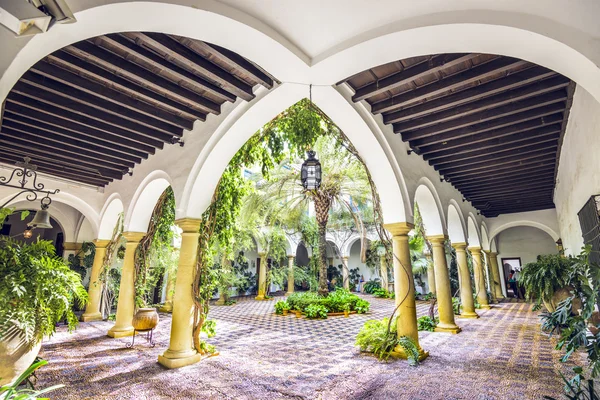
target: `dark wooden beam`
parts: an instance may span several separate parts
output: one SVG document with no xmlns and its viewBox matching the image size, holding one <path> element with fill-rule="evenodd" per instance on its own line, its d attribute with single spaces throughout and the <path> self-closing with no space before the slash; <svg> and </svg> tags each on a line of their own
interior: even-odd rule
<svg viewBox="0 0 600 400">
<path fill-rule="evenodd" d="M 531 141 L 541 140 L 542 141 L 551 138 L 557 138 L 560 131 L 560 124 L 555 124 L 529 130 L 510 135 L 483 141 L 477 141 L 470 144 L 464 144 L 463 146 L 442 151 L 427 153 L 423 154 L 423 159 L 427 161 L 436 160 L 441 160 L 447 157 L 462 154 L 473 154 L 496 149 L 506 149 L 510 146 L 517 148 L 526 145 Z"/>
<path fill-rule="evenodd" d="M 140 158 L 147 159 L 149 153 L 128 147 L 130 143 L 137 144 L 130 141 L 104 134 L 100 131 L 96 131 L 92 129 L 86 129 L 83 125 L 72 124 L 65 120 L 54 118 L 50 115 L 28 109 L 17 104 L 10 104 L 10 109 L 6 113 L 6 121 L 12 121 L 41 130 L 40 132 L 45 136 L 52 134 L 58 135 L 62 138 L 69 138 L 77 136 L 86 142 L 95 145 L 118 152 L 125 158 L 135 162 Z M 154 150 L 154 148 L 148 146 L 148 149 Z"/>
<path fill-rule="evenodd" d="M 181 137 L 183 133 L 181 128 L 164 122 L 96 97 L 77 89 L 57 82 L 49 78 L 28 71 L 21 78 L 19 84 L 24 83 L 40 90 L 31 89 L 37 94 L 21 93 L 42 101 L 50 101 L 46 99 L 56 99 L 51 103 L 58 106 L 67 108 L 72 111 L 76 111 L 97 119 L 116 125 L 153 138 L 163 137 L 169 141 L 174 136 Z"/>
<path fill-rule="evenodd" d="M 40 61 L 33 66 L 30 70 L 38 74 L 52 79 L 65 85 L 70 86 L 83 92 L 114 104 L 123 109 L 122 113 L 126 114 L 130 110 L 142 114 L 150 121 L 158 120 L 183 129 L 192 130 L 194 119 L 187 119 L 163 110 L 157 107 L 124 94 L 118 91 L 95 82 L 89 79 L 84 78 L 79 75 L 45 61 Z M 96 104 L 100 104 L 93 100 L 89 103 Z"/>
<path fill-rule="evenodd" d="M 421 139 L 417 139 L 409 142 L 412 147 L 422 147 L 458 139 L 464 137 L 489 131 L 521 123 L 530 120 L 564 111 L 564 103 L 554 103 L 552 104 L 518 113 L 505 117 L 471 125 L 437 134 L 427 137 Z M 403 140 L 405 141 L 403 134 Z"/>
<path fill-rule="evenodd" d="M 460 106 L 456 106 L 446 110 L 404 122 L 394 124 L 394 132 L 412 131 L 433 125 L 442 127 L 444 122 L 459 119 L 470 120 L 464 116 L 471 115 L 471 121 L 482 122 L 490 117 L 490 113 L 495 113 L 499 116 L 512 114 L 521 107 L 522 111 L 549 103 L 554 95 L 555 101 L 566 100 L 567 96 L 566 90 L 561 90 L 569 84 L 570 80 L 561 75 L 513 90 L 505 92 Z M 451 128 L 459 126 L 447 123 Z M 438 128 L 438 132 L 444 131 Z"/>
<path fill-rule="evenodd" d="M 77 113 L 70 112 L 58 107 L 29 98 L 17 93 L 12 90 L 7 101 L 38 111 L 63 119 L 81 124 L 100 131 L 127 139 L 133 143 L 139 143 L 139 146 L 133 147 L 141 150 L 150 146 L 156 148 L 163 148 L 163 142 L 140 135 L 134 133 L 130 131 L 113 126 Z"/>
<path fill-rule="evenodd" d="M 501 57 L 494 60 L 473 68 L 464 72 L 441 80 L 409 92 L 400 94 L 376 103 L 372 105 L 372 113 L 378 113 L 389 112 L 426 99 L 451 91 L 469 84 L 489 77 L 510 69 L 527 65 L 528 62 L 508 57 Z"/>
<path fill-rule="evenodd" d="M 532 83 L 556 75 L 555 72 L 539 66 L 534 67 L 519 71 L 504 78 L 491 81 L 480 85 L 470 89 L 463 90 L 453 94 L 432 100 L 410 107 L 397 111 L 383 114 L 384 123 L 388 124 L 400 122 L 411 119 L 421 117 L 424 115 L 437 112 L 467 103 L 476 101 L 488 96 L 490 96 Z"/>
<path fill-rule="evenodd" d="M 507 177 L 501 177 L 496 179 L 484 180 L 483 179 L 473 182 L 474 181 L 454 185 L 461 193 L 463 190 L 467 191 L 471 189 L 481 189 L 491 187 L 509 187 L 523 183 L 543 181 L 554 181 L 552 172 L 543 172 L 541 173 L 536 173 L 506 178 Z"/>
<path fill-rule="evenodd" d="M 159 93 L 148 89 L 133 82 L 116 75 L 106 70 L 72 55 L 62 50 L 59 50 L 47 56 L 47 60 L 51 63 L 88 79 L 96 81 L 105 86 L 121 92 L 127 96 L 137 99 L 152 105 L 158 108 L 187 119 L 198 119 L 204 121 L 206 118 L 206 112 L 200 111 L 172 99 L 164 91 Z"/>
<path fill-rule="evenodd" d="M 147 46 L 158 52 L 164 57 L 187 66 L 187 67 L 198 71 L 209 79 L 219 84 L 222 88 L 247 101 L 251 100 L 255 97 L 250 86 L 244 82 L 229 74 L 223 70 L 192 51 L 177 41 L 163 34 L 147 32 L 141 33 L 136 32 L 129 34 L 140 40 Z"/>
<path fill-rule="evenodd" d="M 71 54 L 84 59 L 89 62 L 102 67 L 117 75 L 136 83 L 137 85 L 148 88 L 169 97 L 178 102 L 184 105 L 197 110 L 203 113 L 210 113 L 219 114 L 221 106 L 195 92 L 186 89 L 135 64 L 89 42 L 77 42 L 64 49 Z"/>
<path fill-rule="evenodd" d="M 437 170 L 445 176 L 451 176 L 454 174 L 461 174 L 468 173 L 472 171 L 483 170 L 491 168 L 501 168 L 507 165 L 519 166 L 526 162 L 532 162 L 535 160 L 539 160 L 544 159 L 550 156 L 554 156 L 556 151 L 556 145 L 554 148 L 530 154 L 520 155 L 513 157 L 505 158 L 494 161 L 487 161 L 470 164 L 460 162 L 446 165 Z"/>
<path fill-rule="evenodd" d="M 259 83 L 268 89 L 272 88 L 274 84 L 272 78 L 251 62 L 234 52 L 222 47 L 198 40 L 191 39 L 184 37 L 176 37 L 175 39 L 193 51 L 202 50 L 209 53 L 228 65 L 233 69 L 240 71 Z"/>
<path fill-rule="evenodd" d="M 473 54 L 457 53 L 455 54 L 443 54 L 432 56 L 427 60 L 420 63 L 409 68 L 393 74 L 358 89 L 352 99 L 355 103 L 356 102 L 369 98 L 409 83 L 424 76 L 435 73 L 444 68 L 448 68 L 466 62 L 480 54 Z"/>
<path fill-rule="evenodd" d="M 496 217 L 502 214 L 510 214 L 523 212 L 543 210 L 546 209 L 552 209 L 556 207 L 552 202 L 547 204 L 538 204 L 540 205 L 516 209 L 517 208 L 500 209 L 489 211 L 484 212 L 483 215 L 488 218 Z"/>
<path fill-rule="evenodd" d="M 522 166 L 517 169 L 513 169 L 505 171 L 497 171 L 497 173 L 492 173 L 486 172 L 478 174 L 471 174 L 468 176 L 462 176 L 447 177 L 453 185 L 457 186 L 466 182 L 478 182 L 483 180 L 502 179 L 506 179 L 523 176 L 531 174 L 543 173 L 554 169 L 554 163 L 548 163 L 543 165 L 532 165 Z"/>
<path fill-rule="evenodd" d="M 442 168 L 448 165 L 467 165 L 475 163 L 490 161 L 542 151 L 549 149 L 556 149 L 558 145 L 557 140 L 557 134 L 553 137 L 544 139 L 535 138 L 527 143 L 524 145 L 517 148 L 513 147 L 490 149 L 490 150 L 457 155 L 431 161 L 430 164 L 438 168 Z"/>
<path fill-rule="evenodd" d="M 554 184 L 552 180 L 549 182 L 547 181 L 543 182 L 534 182 L 526 184 L 514 185 L 511 187 L 480 189 L 482 190 L 476 189 L 469 191 L 462 191 L 461 193 L 467 198 L 472 200 L 479 199 L 484 199 L 488 200 L 494 197 L 512 194 L 514 193 L 526 198 L 532 193 L 545 192 L 545 190 L 553 190 Z"/>
<path fill-rule="evenodd" d="M 143 47 L 144 43 L 134 35 L 129 33 L 124 33 L 125 37 L 118 34 L 114 34 L 98 37 L 93 40 L 95 44 L 106 48 L 103 42 L 119 49 L 127 54 L 128 59 L 134 57 L 146 64 L 152 66 L 150 70 L 155 70 L 156 74 L 162 76 L 166 79 L 171 80 L 165 73 L 172 74 L 179 81 L 191 86 L 190 90 L 205 92 L 217 97 L 223 101 L 228 101 L 233 102 L 237 99 L 235 95 L 227 91 L 205 79 L 190 72 L 168 61 Z M 125 38 L 132 35 L 131 39 Z"/>
<path fill-rule="evenodd" d="M 27 131 L 35 128 L 23 129 L 28 127 L 17 126 L 17 130 L 13 128 L 15 124 L 9 121 L 2 127 L 2 131 L 0 137 L 14 138 L 16 140 L 22 140 L 27 142 L 34 147 L 40 146 L 47 147 L 49 152 L 67 155 L 79 154 L 119 166 L 119 171 L 129 167 L 133 168 L 136 163 L 118 157 L 114 157 L 114 153 L 102 148 L 89 145 L 83 142 L 72 139 L 68 140 L 56 140 L 56 136 L 40 136 Z"/>
<path fill-rule="evenodd" d="M 397 125 L 394 125 L 394 132 L 401 133 L 404 141 L 413 141 L 435 135 L 450 131 L 455 131 L 459 128 L 468 127 L 474 124 L 481 124 L 487 121 L 492 121 L 516 114 L 521 114 L 551 105 L 555 103 L 560 103 L 564 110 L 564 102 L 567 98 L 567 94 L 565 90 L 559 90 L 518 101 L 502 106 L 472 114 L 430 126 L 415 130 L 405 131 L 401 131 Z"/>
<path fill-rule="evenodd" d="M 494 174 L 503 171 L 523 168 L 525 166 L 536 165 L 540 167 L 554 164 L 553 154 L 524 160 L 520 159 L 508 162 L 505 160 L 498 164 L 491 164 L 466 167 L 470 169 L 465 171 L 465 168 L 458 168 L 450 170 L 440 170 L 440 174 L 450 179 L 458 177 L 462 177 L 485 174 Z"/>
</svg>

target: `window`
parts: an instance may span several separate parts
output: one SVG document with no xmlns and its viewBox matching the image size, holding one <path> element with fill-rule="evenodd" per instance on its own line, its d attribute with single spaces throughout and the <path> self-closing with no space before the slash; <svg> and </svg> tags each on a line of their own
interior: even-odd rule
<svg viewBox="0 0 600 400">
<path fill-rule="evenodd" d="M 592 249 L 590 256 L 590 262 L 600 264 L 600 195 L 591 196 L 588 201 L 578 213 L 583 238 L 586 245 L 591 245 Z"/>
</svg>

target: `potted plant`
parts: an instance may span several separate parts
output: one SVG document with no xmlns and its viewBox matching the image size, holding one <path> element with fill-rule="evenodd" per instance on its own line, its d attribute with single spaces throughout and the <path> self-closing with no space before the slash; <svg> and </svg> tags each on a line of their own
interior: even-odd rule
<svg viewBox="0 0 600 400">
<path fill-rule="evenodd" d="M 275 313 L 279 315 L 287 316 L 290 309 L 291 308 L 288 302 L 284 300 L 279 300 L 275 305 Z"/>
<path fill-rule="evenodd" d="M 84 307 L 88 297 L 79 274 L 71 269 L 63 259 L 56 256 L 54 247 L 50 241 L 39 240 L 31 244 L 20 242 L 3 236 L 0 240 L 0 311 L 0 385 L 10 383 L 31 365 L 40 349 L 43 338 L 53 334 L 57 323 L 64 319 L 69 330 L 73 330 L 79 321 L 73 311 L 73 306 Z"/>
<path fill-rule="evenodd" d="M 537 303 L 540 304 L 543 302 L 549 312 L 555 311 L 558 304 L 570 295 L 572 289 L 569 285 L 569 276 L 576 260 L 571 257 L 565 257 L 559 254 L 552 254 L 548 255 L 538 255 L 536 262 L 529 263 L 524 266 L 517 280 L 525 289 L 527 299 L 537 298 Z"/>
<path fill-rule="evenodd" d="M 350 307 L 350 303 L 349 305 L 348 303 L 344 305 L 344 317 L 348 318 L 349 317 Z"/>
</svg>

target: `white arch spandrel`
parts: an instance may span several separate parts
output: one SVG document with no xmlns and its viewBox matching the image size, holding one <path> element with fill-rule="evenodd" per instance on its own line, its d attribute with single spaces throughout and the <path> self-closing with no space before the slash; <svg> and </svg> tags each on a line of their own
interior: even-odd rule
<svg viewBox="0 0 600 400">
<path fill-rule="evenodd" d="M 560 236 L 555 230 L 544 224 L 536 221 L 522 220 L 517 220 L 502 225 L 497 227 L 491 232 L 490 237 L 490 241 L 494 240 L 501 232 L 505 230 L 510 228 L 522 226 L 533 227 L 537 228 L 545 232 L 556 242 L 560 237 Z"/>
<path fill-rule="evenodd" d="M 135 232 L 146 232 L 154 209 L 160 197 L 167 187 L 171 186 L 171 178 L 163 171 L 157 170 L 147 175 L 138 187 L 126 211 L 124 223 L 124 231 Z"/>
<path fill-rule="evenodd" d="M 467 221 L 467 225 L 468 241 L 469 247 L 481 247 L 481 243 L 480 232 L 477 227 L 478 225 L 476 221 L 476 217 L 470 212 Z"/>
<path fill-rule="evenodd" d="M 449 238 L 452 243 L 463 243 L 467 242 L 466 237 L 466 230 L 464 218 L 460 209 L 460 208 L 454 199 L 451 199 L 448 208 L 448 224 L 447 229 Z"/>
<path fill-rule="evenodd" d="M 482 249 L 486 251 L 490 251 L 490 243 L 487 226 L 482 221 L 480 230 L 481 232 L 481 245 Z"/>
<path fill-rule="evenodd" d="M 445 235 L 447 232 L 445 228 L 446 224 L 444 214 L 439 197 L 435 188 L 430 180 L 426 178 L 422 178 L 419 182 L 414 197 L 414 202 L 418 204 L 419 209 L 426 232 L 427 236 Z"/>
<path fill-rule="evenodd" d="M 119 195 L 117 194 L 113 194 L 106 201 L 102 211 L 102 215 L 98 235 L 98 239 L 103 240 L 108 240 L 112 239 L 113 232 L 121 214 L 124 213 L 124 207 Z"/>
</svg>

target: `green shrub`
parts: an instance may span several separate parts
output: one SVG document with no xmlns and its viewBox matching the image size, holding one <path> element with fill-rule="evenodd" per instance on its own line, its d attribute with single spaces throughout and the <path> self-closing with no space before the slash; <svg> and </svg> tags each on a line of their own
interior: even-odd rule
<svg viewBox="0 0 600 400">
<path fill-rule="evenodd" d="M 346 310 L 362 313 L 368 311 L 370 304 L 356 295 L 339 287 L 336 291 L 331 292 L 325 297 L 321 296 L 314 292 L 298 292 L 294 293 L 287 298 L 287 302 L 291 310 L 298 310 L 304 312 L 311 305 L 320 305 L 332 312 L 342 312 Z"/>
<path fill-rule="evenodd" d="M 284 310 L 288 311 L 291 309 L 289 304 L 288 302 L 283 300 L 279 300 L 275 305 L 274 307 L 275 309 L 275 313 L 279 315 L 282 315 Z"/>
<path fill-rule="evenodd" d="M 382 288 L 377 288 L 379 289 L 375 289 L 375 291 L 373 293 L 374 296 L 380 298 L 387 298 L 392 299 L 396 296 L 395 295 L 394 293 Z"/>
<path fill-rule="evenodd" d="M 407 355 L 408 359 L 410 365 L 418 365 L 419 351 L 414 341 L 406 337 L 397 338 L 397 324 L 395 319 L 390 326 L 388 317 L 381 320 L 368 320 L 361 329 L 357 336 L 355 344 L 359 346 L 361 351 L 373 353 L 379 360 L 387 360 L 390 356 L 393 350 L 398 346 L 402 347 Z M 390 329 L 388 330 L 388 324 Z"/>
<path fill-rule="evenodd" d="M 368 312 L 370 307 L 370 303 L 365 300 L 359 298 L 359 300 L 357 300 L 354 306 L 354 310 L 358 313 L 360 314 Z"/>
<path fill-rule="evenodd" d="M 565 257 L 559 254 L 552 254 L 548 255 L 538 255 L 536 262 L 529 263 L 524 266 L 518 278 L 519 282 L 525 289 L 527 299 L 537 298 L 539 302 L 544 301 L 550 303 L 555 291 L 565 286 L 569 283 L 569 276 L 573 270 L 573 266 L 578 260 L 573 257 Z"/>
<path fill-rule="evenodd" d="M 453 311 L 455 315 L 460 315 L 461 303 L 460 299 L 455 297 L 452 298 Z"/>
<path fill-rule="evenodd" d="M 434 293 L 430 292 L 426 294 L 423 299 L 426 301 L 429 301 L 435 298 L 436 297 Z"/>
<path fill-rule="evenodd" d="M 325 306 L 318 304 L 312 304 L 307 307 L 306 306 L 305 312 L 306 316 L 310 319 L 326 319 L 327 317 L 328 310 Z"/>
<path fill-rule="evenodd" d="M 369 294 L 373 294 L 376 289 L 381 289 L 381 284 L 379 280 L 369 280 L 364 284 L 363 288 L 364 292 Z"/>
<path fill-rule="evenodd" d="M 422 316 L 417 319 L 418 330 L 421 331 L 428 331 L 432 332 L 435 330 L 436 324 L 437 326 L 436 321 L 432 320 L 431 317 L 427 316 Z"/>
<path fill-rule="evenodd" d="M 319 304 L 322 298 L 315 292 L 296 292 L 287 297 L 287 301 L 290 306 L 290 309 L 295 310 L 303 311 L 311 304 Z"/>
</svg>

